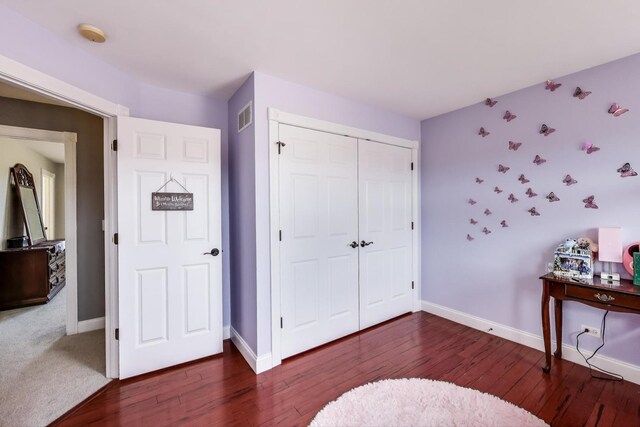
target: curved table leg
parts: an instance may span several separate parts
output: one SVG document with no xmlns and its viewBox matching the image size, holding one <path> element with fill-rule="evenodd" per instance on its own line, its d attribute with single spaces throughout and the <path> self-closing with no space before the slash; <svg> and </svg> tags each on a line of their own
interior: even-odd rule
<svg viewBox="0 0 640 427">
<path fill-rule="evenodd" d="M 554 298 L 554 306 L 555 322 L 556 344 L 556 350 L 554 354 L 555 357 L 561 359 L 562 357 L 562 322 L 563 314 L 562 316 L 563 305 L 563 301 L 558 299 Z"/>
<path fill-rule="evenodd" d="M 550 324 L 549 303 L 550 299 L 549 284 L 547 280 L 543 280 L 543 290 L 541 304 L 542 325 L 543 331 L 543 337 L 545 352 L 545 365 L 542 369 L 544 373 L 549 373 L 551 366 L 551 353 L 550 330 Z"/>
</svg>

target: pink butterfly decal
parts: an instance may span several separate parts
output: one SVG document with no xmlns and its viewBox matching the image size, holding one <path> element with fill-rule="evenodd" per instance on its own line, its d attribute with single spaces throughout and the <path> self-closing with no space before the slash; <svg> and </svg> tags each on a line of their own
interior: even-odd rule
<svg viewBox="0 0 640 427">
<path fill-rule="evenodd" d="M 476 225 L 478 222 L 478 221 L 472 218 L 471 217 L 470 222 L 472 225 Z"/>
<path fill-rule="evenodd" d="M 489 135 L 490 133 L 483 128 L 485 127 L 481 127 L 479 131 L 478 135 L 482 136 L 483 138 Z"/>
<path fill-rule="evenodd" d="M 595 152 L 600 150 L 600 148 L 590 143 L 585 143 L 582 148 L 587 154 L 591 154 Z"/>
<path fill-rule="evenodd" d="M 475 205 L 477 202 L 475 200 L 471 199 L 469 199 L 468 202 L 470 205 Z"/>
<path fill-rule="evenodd" d="M 554 83 L 552 80 L 548 80 L 546 81 L 545 90 L 549 90 L 552 92 L 554 91 L 562 85 L 561 83 Z"/>
<path fill-rule="evenodd" d="M 585 98 L 591 94 L 593 92 L 589 91 L 583 91 L 580 87 L 576 87 L 575 91 L 574 92 L 573 97 L 576 97 L 581 100 Z"/>
<path fill-rule="evenodd" d="M 504 228 L 508 227 L 508 223 L 507 225 L 506 220 L 502 220 L 501 223 L 500 223 L 503 228 Z"/>
<path fill-rule="evenodd" d="M 496 105 L 498 101 L 490 98 L 486 98 L 485 102 L 483 103 L 487 106 L 492 107 Z"/>
<path fill-rule="evenodd" d="M 527 211 L 532 215 L 530 216 L 540 216 L 540 215 L 539 211 L 538 213 L 535 207 L 533 207 Z"/>
<path fill-rule="evenodd" d="M 487 235 L 491 233 L 491 231 L 486 227 L 484 227 L 482 231 L 485 235 Z"/>
<path fill-rule="evenodd" d="M 639 175 L 633 169 L 630 165 L 630 163 L 625 163 L 622 167 L 617 169 L 617 172 L 619 172 L 621 177 L 626 177 L 635 176 Z"/>
<path fill-rule="evenodd" d="M 594 202 L 594 196 L 592 195 L 586 198 L 582 200 L 585 204 L 585 208 L 598 209 L 598 207 Z"/>
<path fill-rule="evenodd" d="M 466 237 L 468 241 L 471 241 L 475 239 L 470 235 L 468 233 Z"/>
<path fill-rule="evenodd" d="M 509 122 L 514 119 L 518 117 L 517 116 L 513 114 L 508 110 L 507 110 L 504 115 L 503 118 L 504 119 L 508 122 Z"/>
<path fill-rule="evenodd" d="M 539 133 L 545 135 L 543 136 L 547 136 L 554 132 L 555 132 L 555 130 L 554 128 L 550 128 L 545 124 L 543 124 L 540 129 Z"/>
<path fill-rule="evenodd" d="M 486 210 L 485 208 L 484 214 L 488 216 L 492 214 L 492 212 L 487 208 Z"/>
<path fill-rule="evenodd" d="M 517 142 L 509 141 L 508 149 L 510 150 L 517 151 L 519 147 L 523 144 L 521 142 Z"/>
<path fill-rule="evenodd" d="M 629 109 L 620 107 L 617 103 L 613 103 L 610 108 L 609 107 L 608 113 L 614 115 L 612 116 L 617 117 L 629 111 Z"/>
<path fill-rule="evenodd" d="M 539 155 L 536 155 L 533 161 L 534 164 L 539 165 L 540 165 L 546 162 L 546 159 L 541 158 Z"/>
<path fill-rule="evenodd" d="M 512 194 L 514 193 L 511 193 L 508 198 L 508 200 L 512 203 L 514 203 L 518 201 L 518 199 Z"/>
<path fill-rule="evenodd" d="M 572 178 L 571 175 L 566 175 L 562 182 L 564 183 L 568 186 L 572 185 L 577 183 L 578 181 Z"/>
<path fill-rule="evenodd" d="M 546 199 L 550 202 L 556 202 L 560 200 L 554 193 L 553 191 L 546 196 Z"/>
<path fill-rule="evenodd" d="M 495 192 L 498 194 L 500 194 L 503 190 L 496 186 L 494 189 L 494 193 Z"/>
<path fill-rule="evenodd" d="M 535 197 L 538 195 L 537 193 L 533 192 L 534 191 L 530 188 L 528 188 L 525 194 L 530 198 Z"/>
<path fill-rule="evenodd" d="M 531 181 L 527 179 L 524 174 L 521 174 L 518 179 L 522 184 L 524 184 L 529 182 Z"/>
<path fill-rule="evenodd" d="M 475 182 L 480 184 L 484 182 L 484 180 L 477 177 L 476 178 Z"/>
<path fill-rule="evenodd" d="M 511 167 L 504 166 L 501 164 L 499 164 L 498 169 L 498 171 L 503 173 L 503 174 L 507 172 L 510 168 Z"/>
</svg>

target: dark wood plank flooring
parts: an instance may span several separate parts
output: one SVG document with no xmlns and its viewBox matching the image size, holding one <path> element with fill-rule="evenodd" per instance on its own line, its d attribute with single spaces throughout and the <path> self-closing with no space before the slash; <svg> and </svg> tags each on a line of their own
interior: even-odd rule
<svg viewBox="0 0 640 427">
<path fill-rule="evenodd" d="M 628 382 L 614 383 L 590 378 L 588 369 L 570 362 L 554 360 L 551 374 L 542 374 L 543 353 L 426 313 L 420 312 L 402 317 L 287 360 L 280 366 L 256 376 L 230 341 L 225 341 L 223 355 L 116 383 L 57 422 L 61 426 L 110 425 L 147 425 L 156 427 L 171 425 L 215 425 L 238 426 L 277 425 L 306 425 L 324 405 L 354 387 L 373 381 L 388 378 L 420 377 L 446 381 L 492 394 L 526 409 L 554 426 L 640 426 L 640 386 Z"/>
</svg>

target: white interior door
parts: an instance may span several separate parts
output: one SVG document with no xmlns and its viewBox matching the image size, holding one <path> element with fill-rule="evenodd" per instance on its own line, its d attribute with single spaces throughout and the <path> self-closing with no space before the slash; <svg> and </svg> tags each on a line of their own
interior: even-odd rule
<svg viewBox="0 0 640 427">
<path fill-rule="evenodd" d="M 221 255 L 211 256 L 210 251 L 221 246 L 220 197 L 220 130 L 124 117 L 118 117 L 118 230 L 119 344 L 120 378 L 125 378 L 222 352 L 222 320 Z M 193 211 L 151 211 L 152 192 L 157 192 L 172 177 L 193 194 Z M 176 182 L 169 182 L 163 192 L 185 192 Z"/>
<path fill-rule="evenodd" d="M 358 240 L 357 167 L 357 139 L 280 124 L 279 129 L 279 140 L 284 143 L 279 158 L 280 181 L 281 269 L 281 302 L 282 324 L 281 347 L 282 357 L 287 357 L 328 342 L 358 330 L 358 247 L 349 245 Z"/>
<path fill-rule="evenodd" d="M 55 229 L 55 212 L 56 208 L 55 203 L 55 195 L 56 191 L 55 186 L 55 174 L 44 169 L 41 169 L 42 181 L 41 190 L 42 188 L 41 202 L 43 222 L 45 227 L 46 235 L 47 239 L 52 240 L 56 238 Z"/>
<path fill-rule="evenodd" d="M 412 203 L 411 149 L 363 140 L 359 140 L 359 209 L 360 217 L 359 226 L 361 246 L 360 251 L 360 328 L 363 329 L 394 317 L 411 311 L 413 298 L 411 273 L 412 269 L 412 237 L 411 233 Z"/>
</svg>

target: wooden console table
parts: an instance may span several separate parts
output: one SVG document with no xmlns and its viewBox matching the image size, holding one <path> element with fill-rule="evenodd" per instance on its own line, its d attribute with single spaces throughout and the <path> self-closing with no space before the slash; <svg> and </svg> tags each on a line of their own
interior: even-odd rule
<svg viewBox="0 0 640 427">
<path fill-rule="evenodd" d="M 551 363 L 550 315 L 549 310 L 550 297 L 554 297 L 555 328 L 556 336 L 556 350 L 554 355 L 557 359 L 562 357 L 562 304 L 563 300 L 574 301 L 605 310 L 640 314 L 640 286 L 634 286 L 631 280 L 620 279 L 619 285 L 609 284 L 600 284 L 600 279 L 587 280 L 573 279 L 554 276 L 551 272 L 539 278 L 543 281 L 542 303 L 541 307 L 543 336 L 545 351 L 545 365 L 542 369 L 546 374 L 550 371 Z"/>
</svg>

